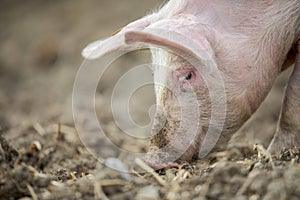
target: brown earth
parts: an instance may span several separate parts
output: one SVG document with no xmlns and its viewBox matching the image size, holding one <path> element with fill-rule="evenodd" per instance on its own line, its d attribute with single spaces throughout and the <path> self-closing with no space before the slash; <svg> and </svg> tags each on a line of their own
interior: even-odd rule
<svg viewBox="0 0 300 200">
<path fill-rule="evenodd" d="M 284 86 L 291 70 L 286 71 L 280 78 L 259 110 L 245 125 L 234 138 L 226 151 L 211 154 L 206 159 L 181 164 L 179 169 L 160 170 L 155 173 L 138 173 L 126 174 L 106 167 L 89 153 L 78 137 L 72 115 L 72 90 L 76 74 L 83 60 L 80 54 L 82 48 L 91 41 L 108 36 L 116 30 L 130 22 L 144 15 L 162 3 L 162 0 L 151 0 L 145 1 L 131 0 L 99 1 L 89 0 L 81 1 L 77 0 L 45 1 L 29 0 L 24 2 L 13 0 L 1 0 L 0 8 L 0 125 L 0 199 L 201 199 L 252 199 L 300 199 L 300 170 L 299 149 L 284 150 L 279 158 L 271 157 L 261 145 L 256 146 L 256 151 L 251 150 L 254 143 L 259 143 L 266 147 L 274 131 L 279 112 Z M 146 151 L 147 141 L 137 143 L 129 137 L 120 136 L 121 132 L 114 123 L 109 106 L 109 95 L 118 78 L 134 65 L 148 61 L 147 54 L 138 52 L 127 55 L 116 64 L 124 67 L 115 67 L 107 71 L 97 89 L 97 113 L 108 136 L 125 149 L 135 151 Z M 137 91 L 136 99 L 131 102 L 132 118 L 139 124 L 144 125 L 149 122 L 148 111 L 154 101 L 152 87 Z M 112 152 L 103 146 L 101 140 L 96 140 L 95 150 L 108 155 Z M 117 159 L 110 160 L 117 166 L 123 155 L 114 155 Z"/>
</svg>

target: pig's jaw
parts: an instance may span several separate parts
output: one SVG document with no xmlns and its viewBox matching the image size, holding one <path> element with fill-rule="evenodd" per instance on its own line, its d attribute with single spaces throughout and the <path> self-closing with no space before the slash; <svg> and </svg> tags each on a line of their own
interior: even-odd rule
<svg viewBox="0 0 300 200">
<path fill-rule="evenodd" d="M 201 158 L 205 156 L 209 153 L 206 148 L 208 144 L 204 144 L 205 133 L 207 128 L 200 127 L 200 131 L 194 139 L 188 146 L 183 147 L 180 143 L 181 139 L 177 137 L 172 134 L 177 129 L 172 127 L 171 130 L 165 126 L 161 129 L 162 130 L 157 132 L 153 129 L 152 137 L 150 141 L 150 146 L 148 152 L 144 158 L 145 162 L 155 169 L 167 168 L 174 167 L 178 167 L 178 163 L 180 163 L 184 161 L 189 162 L 195 159 Z M 237 122 L 234 127 L 229 127 L 229 125 L 225 125 L 225 127 L 220 136 L 219 140 L 213 148 L 211 152 L 213 152 L 217 150 L 224 149 L 231 136 L 243 123 L 248 118 L 244 118 L 243 122 Z M 182 135 L 189 134 L 186 132 L 182 133 Z M 208 143 L 211 141 L 207 141 Z"/>
</svg>

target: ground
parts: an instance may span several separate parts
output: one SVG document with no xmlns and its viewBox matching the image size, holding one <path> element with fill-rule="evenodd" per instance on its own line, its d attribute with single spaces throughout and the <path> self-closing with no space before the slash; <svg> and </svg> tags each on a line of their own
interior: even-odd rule
<svg viewBox="0 0 300 200">
<path fill-rule="evenodd" d="M 1 0 L 0 5 L 0 42 L 0 199 L 201 199 L 300 199 L 300 169 L 299 150 L 295 149 L 283 150 L 280 157 L 271 157 L 262 146 L 267 147 L 275 128 L 283 92 L 290 70 L 286 71 L 279 79 L 266 100 L 260 108 L 231 141 L 227 150 L 211 154 L 207 158 L 189 163 L 182 163 L 178 169 L 174 168 L 148 173 L 123 173 L 106 167 L 89 152 L 79 139 L 72 115 L 72 90 L 76 74 L 83 60 L 80 54 L 82 48 L 91 41 L 108 36 L 126 24 L 144 15 L 161 4 L 163 0 L 150 0 L 146 1 L 134 0 L 97 1 L 91 0 L 83 1 L 77 0 L 45 1 L 31 0 L 24 2 L 13 0 Z M 132 139 L 119 137 L 120 131 L 113 122 L 111 111 L 106 109 L 109 102 L 108 97 L 116 80 L 134 64 L 143 63 L 148 53 L 133 53 L 118 61 L 125 66 L 112 68 L 102 79 L 97 91 L 97 113 L 106 132 L 122 147 L 135 151 L 145 151 L 147 143 L 135 143 Z M 133 118 L 137 123 L 145 124 L 149 121 L 147 112 L 154 101 L 152 87 L 137 91 L 136 100 L 132 102 Z M 109 154 L 111 150 L 101 146 L 101 141 L 97 141 L 95 148 L 104 154 Z M 119 166 L 122 154 L 109 161 Z M 148 168 L 141 163 L 137 162 L 137 167 Z M 137 169 L 131 168 L 131 172 Z"/>
</svg>

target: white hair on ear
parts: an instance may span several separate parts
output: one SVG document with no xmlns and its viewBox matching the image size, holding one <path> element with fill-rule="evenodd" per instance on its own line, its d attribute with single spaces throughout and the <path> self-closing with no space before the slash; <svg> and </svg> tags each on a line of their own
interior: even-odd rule
<svg viewBox="0 0 300 200">
<path fill-rule="evenodd" d="M 183 9 L 188 2 L 188 0 L 171 0 L 169 1 L 163 6 L 159 12 L 159 14 L 163 17 L 168 18 L 170 17 L 177 12 Z"/>
</svg>

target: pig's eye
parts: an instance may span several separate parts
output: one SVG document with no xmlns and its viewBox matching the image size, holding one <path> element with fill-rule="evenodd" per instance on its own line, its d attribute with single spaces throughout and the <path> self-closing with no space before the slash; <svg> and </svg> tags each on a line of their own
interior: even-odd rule
<svg viewBox="0 0 300 200">
<path fill-rule="evenodd" d="M 193 72 L 190 72 L 185 76 L 185 80 L 190 80 L 191 79 L 193 74 L 191 73 Z"/>
<path fill-rule="evenodd" d="M 194 74 L 191 70 L 190 72 L 189 72 L 183 76 L 179 78 L 179 81 L 189 81 L 193 78 Z"/>
</svg>

